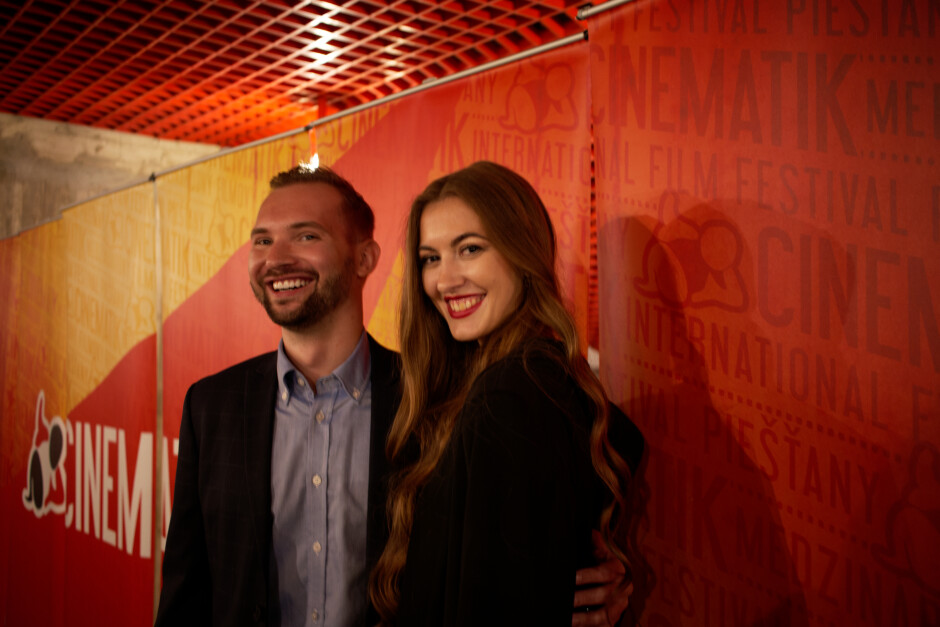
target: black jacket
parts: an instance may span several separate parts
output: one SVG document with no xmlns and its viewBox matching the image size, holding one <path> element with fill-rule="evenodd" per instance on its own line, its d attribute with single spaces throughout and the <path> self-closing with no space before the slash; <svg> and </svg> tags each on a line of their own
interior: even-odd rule
<svg viewBox="0 0 940 627">
<path fill-rule="evenodd" d="M 268 623 L 269 559 L 272 536 L 271 487 L 271 451 L 277 388 L 276 351 L 256 357 L 194 383 L 186 395 L 181 422 L 173 507 L 163 564 L 163 583 L 156 625 L 162 627 L 225 625 L 264 625 Z M 382 347 L 370 336 L 372 407 L 366 560 L 371 570 L 388 540 L 385 513 L 388 466 L 384 452 L 385 440 L 400 399 L 400 363 L 398 355 Z M 370 607 L 370 620 L 372 625 L 378 619 Z"/>
</svg>

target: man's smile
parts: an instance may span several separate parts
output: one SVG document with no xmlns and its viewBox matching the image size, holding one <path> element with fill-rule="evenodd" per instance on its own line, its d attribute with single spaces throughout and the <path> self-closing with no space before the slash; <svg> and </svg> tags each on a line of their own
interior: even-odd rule
<svg viewBox="0 0 940 627">
<path fill-rule="evenodd" d="M 311 282 L 309 280 L 301 279 L 283 279 L 273 281 L 271 284 L 272 289 L 276 292 L 298 289 L 305 286 Z"/>
</svg>

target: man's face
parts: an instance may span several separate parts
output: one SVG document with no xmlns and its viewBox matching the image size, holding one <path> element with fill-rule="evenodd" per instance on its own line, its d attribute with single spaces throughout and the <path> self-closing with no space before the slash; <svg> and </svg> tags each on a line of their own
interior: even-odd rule
<svg viewBox="0 0 940 627">
<path fill-rule="evenodd" d="M 331 186 L 324 183 L 300 183 L 273 190 L 261 205 L 251 237 L 249 275 L 253 292 L 273 322 L 283 327 L 297 330 L 314 327 L 346 301 L 356 277 L 352 236 L 343 213 L 341 195 Z"/>
</svg>

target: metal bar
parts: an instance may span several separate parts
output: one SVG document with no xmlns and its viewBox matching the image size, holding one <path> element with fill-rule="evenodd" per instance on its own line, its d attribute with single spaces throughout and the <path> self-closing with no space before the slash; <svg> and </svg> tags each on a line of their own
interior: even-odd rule
<svg viewBox="0 0 940 627">
<path fill-rule="evenodd" d="M 611 0 L 596 6 L 590 6 L 584 7 L 578 10 L 577 15 L 577 20 L 583 20 L 622 5 L 628 4 L 633 2 L 636 0 Z"/>
<path fill-rule="evenodd" d="M 152 554 L 154 559 L 153 578 L 153 620 L 155 621 L 159 603 L 161 587 L 162 543 L 163 518 L 170 514 L 163 511 L 163 443 L 164 439 L 163 402 L 164 381 L 163 374 L 163 264 L 161 215 L 156 177 L 151 177 L 153 189 L 154 227 L 155 291 L 156 361 L 156 396 L 154 446 L 155 464 L 154 468 L 155 476 L 154 484 L 155 488 L 154 517 Z"/>
</svg>

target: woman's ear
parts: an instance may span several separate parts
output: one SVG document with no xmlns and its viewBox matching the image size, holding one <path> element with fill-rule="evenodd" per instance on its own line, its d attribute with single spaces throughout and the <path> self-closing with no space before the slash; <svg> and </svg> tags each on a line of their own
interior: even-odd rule
<svg viewBox="0 0 940 627">
<path fill-rule="evenodd" d="M 381 249 L 377 242 L 372 239 L 362 240 L 357 246 L 356 257 L 356 273 L 359 278 L 364 279 L 376 268 L 380 255 Z"/>
</svg>

